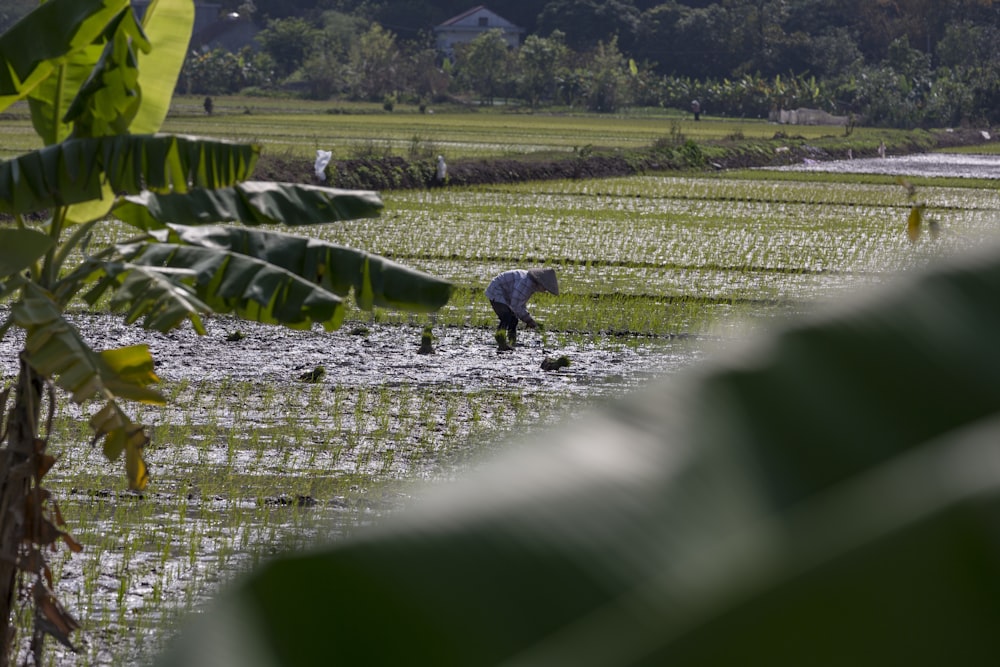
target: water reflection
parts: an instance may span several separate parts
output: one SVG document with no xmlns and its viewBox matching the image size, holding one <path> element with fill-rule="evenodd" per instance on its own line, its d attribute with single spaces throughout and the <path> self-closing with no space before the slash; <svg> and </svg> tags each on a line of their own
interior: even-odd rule
<svg viewBox="0 0 1000 667">
<path fill-rule="evenodd" d="M 782 171 L 813 171 L 839 173 L 856 173 L 906 176 L 979 178 L 986 179 L 1000 179 L 1000 155 L 931 153 L 881 158 L 868 158 L 817 162 L 817 161 L 775 168 Z"/>
</svg>

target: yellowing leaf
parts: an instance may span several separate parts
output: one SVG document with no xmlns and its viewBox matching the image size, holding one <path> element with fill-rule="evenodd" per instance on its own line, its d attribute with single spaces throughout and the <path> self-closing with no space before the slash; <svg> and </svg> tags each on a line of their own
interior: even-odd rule
<svg viewBox="0 0 1000 667">
<path fill-rule="evenodd" d="M 374 302 L 374 296 L 371 277 L 370 262 L 369 257 L 364 257 L 362 270 L 361 287 L 360 291 L 356 291 L 356 299 L 358 306 L 364 310 L 372 310 Z"/>
<path fill-rule="evenodd" d="M 110 186 L 106 184 L 103 187 L 100 197 L 92 200 L 72 205 L 67 207 L 66 216 L 67 221 L 74 223 L 85 223 L 94 220 L 104 218 L 110 211 L 115 202 L 114 192 Z"/>
<path fill-rule="evenodd" d="M 133 426 L 132 422 L 116 403 L 112 401 L 104 406 L 99 412 L 92 416 L 89 422 L 95 433 L 95 439 L 105 435 L 104 450 L 105 456 L 112 461 L 119 457 L 125 446 L 125 427 Z"/>
<path fill-rule="evenodd" d="M 921 229 L 923 205 L 914 205 L 911 209 L 908 219 L 907 228 L 908 239 L 912 242 L 916 242 L 919 238 L 921 233 Z"/>
<path fill-rule="evenodd" d="M 142 427 L 128 436 L 126 443 L 126 469 L 130 489 L 140 491 L 145 489 L 149 481 L 148 470 L 142 455 L 142 449 L 148 439 Z"/>
<path fill-rule="evenodd" d="M 160 382 L 158 378 L 153 371 L 154 361 L 146 344 L 139 344 L 100 352 L 101 359 L 123 380 L 143 385 Z"/>
</svg>

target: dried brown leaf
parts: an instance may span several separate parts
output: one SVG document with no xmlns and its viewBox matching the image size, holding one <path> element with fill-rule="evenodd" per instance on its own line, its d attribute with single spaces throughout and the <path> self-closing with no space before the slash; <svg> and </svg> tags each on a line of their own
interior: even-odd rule
<svg viewBox="0 0 1000 667">
<path fill-rule="evenodd" d="M 64 542 L 70 550 L 71 552 L 76 553 L 82 552 L 83 548 L 72 536 L 67 533 L 63 532 L 61 535 Z"/>
<path fill-rule="evenodd" d="M 25 572 L 38 574 L 45 566 L 45 559 L 37 548 L 32 547 L 27 553 L 19 557 L 17 565 L 20 570 Z"/>
<path fill-rule="evenodd" d="M 36 457 L 37 463 L 36 476 L 36 480 L 40 481 L 54 465 L 56 461 L 56 457 L 48 454 L 38 454 Z"/>
<path fill-rule="evenodd" d="M 79 624 L 73 616 L 66 611 L 55 597 L 41 582 L 37 581 L 34 587 L 34 597 L 37 607 L 43 616 L 50 622 L 68 639 L 68 634 L 79 628 Z"/>
</svg>

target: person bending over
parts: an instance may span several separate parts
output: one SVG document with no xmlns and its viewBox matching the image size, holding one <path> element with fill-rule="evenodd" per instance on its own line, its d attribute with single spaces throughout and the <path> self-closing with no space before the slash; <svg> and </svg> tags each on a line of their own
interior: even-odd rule
<svg viewBox="0 0 1000 667">
<path fill-rule="evenodd" d="M 523 321 L 528 328 L 537 328 L 537 323 L 526 309 L 527 302 L 535 292 L 543 291 L 558 295 L 559 291 L 555 270 L 550 268 L 536 268 L 527 270 L 516 269 L 502 272 L 493 279 L 486 289 L 486 295 L 499 319 L 497 332 L 506 331 L 507 341 L 512 347 L 516 340 L 518 320 Z"/>
</svg>

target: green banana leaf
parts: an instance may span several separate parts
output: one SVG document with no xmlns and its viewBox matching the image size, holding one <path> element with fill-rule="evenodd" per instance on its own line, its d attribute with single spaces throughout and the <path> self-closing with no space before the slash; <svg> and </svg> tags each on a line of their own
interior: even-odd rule
<svg viewBox="0 0 1000 667">
<path fill-rule="evenodd" d="M 26 331 L 25 351 L 29 361 L 39 372 L 47 376 L 56 375 L 59 386 L 68 391 L 75 402 L 80 403 L 91 398 L 117 397 L 154 404 L 162 404 L 166 401 L 159 393 L 148 388 L 149 384 L 157 381 L 151 373 L 152 360 L 147 351 L 141 362 L 147 366 L 148 373 L 135 373 L 134 368 L 141 363 L 134 360 L 127 366 L 109 363 L 108 358 L 93 350 L 72 324 L 67 321 L 57 305 L 44 291 L 32 284 L 27 284 L 22 301 L 13 305 L 12 311 L 15 323 Z M 123 368 L 129 369 L 129 374 L 122 374 Z"/>
<path fill-rule="evenodd" d="M 123 198 L 112 212 L 116 217 L 142 230 L 161 229 L 168 223 L 191 225 L 237 222 L 246 225 L 279 224 L 301 226 L 377 216 L 384 206 L 376 192 L 344 190 L 309 185 L 248 181 L 226 188 L 208 189 L 193 189 L 185 194 L 159 194 L 147 192 Z"/>
<path fill-rule="evenodd" d="M 92 260 L 81 265 L 80 269 L 63 280 L 71 285 L 74 293 L 80 288 L 85 280 L 98 276 L 97 283 L 83 297 L 88 304 L 95 305 L 109 289 L 112 293 L 110 305 L 113 310 L 127 310 L 125 322 L 131 325 L 143 317 L 143 327 L 165 333 L 181 325 L 184 320 L 189 320 L 197 333 L 203 335 L 207 332 L 200 316 L 211 312 L 210 307 L 198 298 L 194 289 L 183 281 L 194 278 L 195 272 L 185 269 L 170 269 L 125 263 Z"/>
<path fill-rule="evenodd" d="M 164 396 L 147 386 L 159 381 L 153 372 L 153 360 L 146 346 L 134 346 L 100 352 L 94 351 L 70 322 L 66 320 L 61 310 L 51 296 L 33 283 L 25 283 L 22 298 L 11 307 L 14 322 L 26 332 L 24 354 L 28 362 L 42 376 L 55 378 L 56 383 L 70 394 L 73 401 L 80 404 L 92 398 L 102 401 L 104 405 L 90 420 L 96 438 L 105 438 L 104 451 L 112 461 L 127 449 L 127 469 L 131 488 L 141 490 L 147 482 L 146 468 L 141 456 L 141 448 L 147 439 L 143 427 L 132 422 L 118 404 L 118 398 L 160 405 L 166 402 Z"/>
<path fill-rule="evenodd" d="M 26 16 L 0 37 L 0 61 L 7 66 L 0 69 L 0 112 L 18 100 L 26 98 L 42 82 L 51 76 L 57 67 L 72 60 L 75 53 L 84 50 L 94 50 L 94 44 L 118 14 L 129 7 L 129 0 L 48 0 Z M 99 46 L 95 53 L 102 52 Z"/>
<path fill-rule="evenodd" d="M 328 331 L 339 327 L 344 315 L 342 298 L 353 288 L 360 306 L 367 309 L 378 306 L 423 312 L 438 309 L 447 302 L 452 290 L 450 283 L 375 255 L 309 238 L 277 232 L 215 225 L 199 227 L 170 225 L 168 229 L 151 232 L 155 241 L 121 245 L 119 249 L 126 261 L 138 265 L 188 270 L 192 272 L 198 298 L 216 313 L 234 312 L 244 319 L 305 329 L 319 323 Z"/>
<path fill-rule="evenodd" d="M 54 69 L 52 75 L 39 82 L 32 90 L 28 97 L 32 123 L 34 129 L 45 145 L 55 144 L 69 137 L 73 129 L 72 125 L 63 119 L 76 97 L 79 89 L 91 74 L 104 49 L 101 44 L 93 44 L 85 48 L 77 50 Z"/>
<path fill-rule="evenodd" d="M 117 193 L 138 194 L 147 189 L 159 192 L 186 192 L 192 187 L 213 188 L 230 186 L 249 177 L 259 154 L 259 146 L 171 135 L 122 135 L 83 139 L 71 139 L 0 163 L 0 213 L 21 214 L 45 210 L 57 206 L 86 202 L 101 197 L 106 185 Z"/>
<path fill-rule="evenodd" d="M 139 106 L 141 97 L 138 89 L 135 48 L 150 50 L 150 45 L 141 31 L 130 8 L 125 8 L 110 22 L 100 40 L 84 48 L 77 49 L 56 60 L 51 74 L 37 85 L 28 96 L 34 128 L 46 145 L 57 143 L 72 135 L 79 138 L 125 133 Z"/>
<path fill-rule="evenodd" d="M 136 20 L 132 10 L 122 12 L 108 28 L 108 40 L 104 45 L 99 58 L 85 60 L 83 64 L 87 69 L 85 78 L 74 81 L 65 81 L 65 77 L 59 77 L 59 85 L 75 94 L 67 110 L 52 119 L 70 126 L 57 140 L 63 140 L 72 132 L 76 138 L 126 134 L 143 100 L 138 81 L 139 77 L 136 48 L 148 52 L 152 47 Z M 39 95 L 31 95 L 32 107 L 38 97 L 47 106 L 59 97 L 52 90 Z"/>
<path fill-rule="evenodd" d="M 29 267 L 46 253 L 52 247 L 53 242 L 49 236 L 36 230 L 23 228 L 0 228 L 0 279 L 4 279 Z"/>
<path fill-rule="evenodd" d="M 142 21 L 143 31 L 153 46 L 149 54 L 140 55 L 139 59 L 141 63 L 139 81 L 142 97 L 142 103 L 130 126 L 130 133 L 143 134 L 159 132 L 166 117 L 179 75 L 187 54 L 195 16 L 194 2 L 190 0 L 153 0 L 146 8 Z"/>
<path fill-rule="evenodd" d="M 1000 610 L 1000 377 L 1000 249 L 994 247 L 931 271 L 879 294 L 798 322 L 742 350 L 615 403 L 518 448 L 462 483 L 437 490 L 406 512 L 340 543 L 277 559 L 246 577 L 181 634 L 159 665 L 431 664 L 436 665 L 765 665 L 772 666 L 994 665 L 1000 644 Z"/>
</svg>

